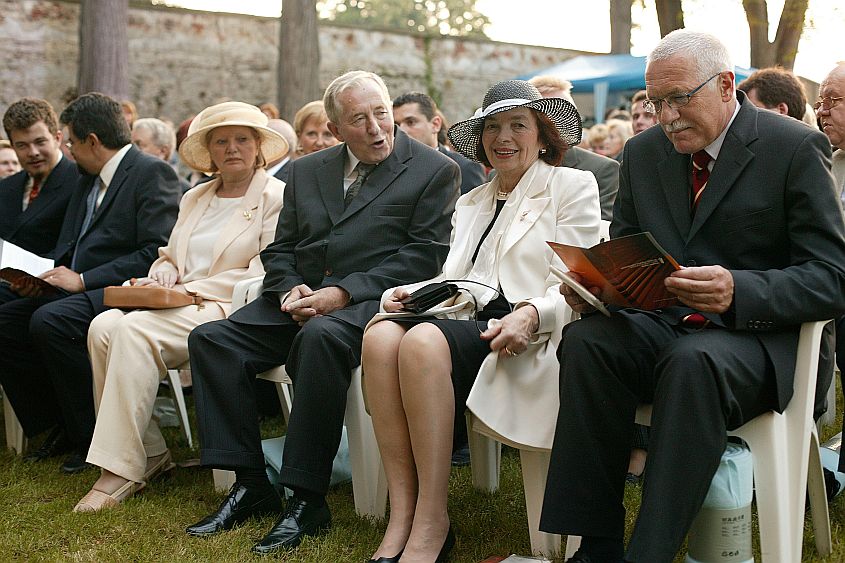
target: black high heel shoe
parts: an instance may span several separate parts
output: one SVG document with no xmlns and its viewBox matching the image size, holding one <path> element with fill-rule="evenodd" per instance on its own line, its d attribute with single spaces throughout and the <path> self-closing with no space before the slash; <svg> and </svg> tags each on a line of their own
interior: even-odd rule
<svg viewBox="0 0 845 563">
<path fill-rule="evenodd" d="M 377 559 L 369 559 L 368 563 L 398 563 L 404 551 L 404 548 L 395 555 L 391 557 L 380 557 Z"/>
<path fill-rule="evenodd" d="M 444 543 L 438 555 L 435 563 L 445 563 L 448 561 L 449 555 L 456 542 L 456 537 L 451 524 L 450 525 L 446 538 L 444 539 Z"/>
</svg>

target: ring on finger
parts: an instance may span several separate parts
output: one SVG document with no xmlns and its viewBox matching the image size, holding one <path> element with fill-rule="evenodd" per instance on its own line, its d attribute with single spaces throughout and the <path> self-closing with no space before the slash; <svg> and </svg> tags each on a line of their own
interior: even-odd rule
<svg viewBox="0 0 845 563">
<path fill-rule="evenodd" d="M 505 350 L 506 354 L 511 357 L 514 357 L 518 355 L 517 353 L 510 349 L 511 348 L 506 347 Z"/>
</svg>

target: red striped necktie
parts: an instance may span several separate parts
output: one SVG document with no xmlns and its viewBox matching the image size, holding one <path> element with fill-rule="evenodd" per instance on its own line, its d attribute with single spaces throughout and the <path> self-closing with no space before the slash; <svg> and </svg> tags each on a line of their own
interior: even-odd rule
<svg viewBox="0 0 845 563">
<path fill-rule="evenodd" d="M 692 155 L 692 197 L 691 212 L 694 214 L 707 183 L 710 173 L 708 165 L 713 158 L 704 150 L 700 150 Z"/>
</svg>

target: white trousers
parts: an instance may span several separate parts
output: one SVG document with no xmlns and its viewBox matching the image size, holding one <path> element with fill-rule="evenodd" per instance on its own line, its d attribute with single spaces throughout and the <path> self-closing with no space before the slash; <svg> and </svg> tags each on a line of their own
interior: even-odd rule
<svg viewBox="0 0 845 563">
<path fill-rule="evenodd" d="M 187 338 L 191 330 L 203 323 L 224 318 L 225 314 L 218 304 L 212 301 L 205 301 L 201 310 L 194 305 L 164 310 L 140 310 L 127 312 L 113 308 L 97 316 L 91 323 L 88 334 L 88 348 L 92 366 L 94 397 L 97 419 L 87 461 L 122 477 L 137 482 L 142 482 L 146 467 L 146 459 L 166 453 L 167 446 L 152 413 L 159 383 L 169 369 L 177 368 L 188 361 Z"/>
</svg>

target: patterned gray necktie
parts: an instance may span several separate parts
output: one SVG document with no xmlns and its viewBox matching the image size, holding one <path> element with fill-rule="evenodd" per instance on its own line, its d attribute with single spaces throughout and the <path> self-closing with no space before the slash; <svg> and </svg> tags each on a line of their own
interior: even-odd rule
<svg viewBox="0 0 845 563">
<path fill-rule="evenodd" d="M 344 200 L 344 204 L 345 208 L 348 207 L 351 202 L 358 194 L 362 185 L 368 176 L 376 166 L 375 164 L 368 164 L 361 162 L 359 162 L 356 167 L 358 174 L 356 178 L 347 190 Z"/>
</svg>

